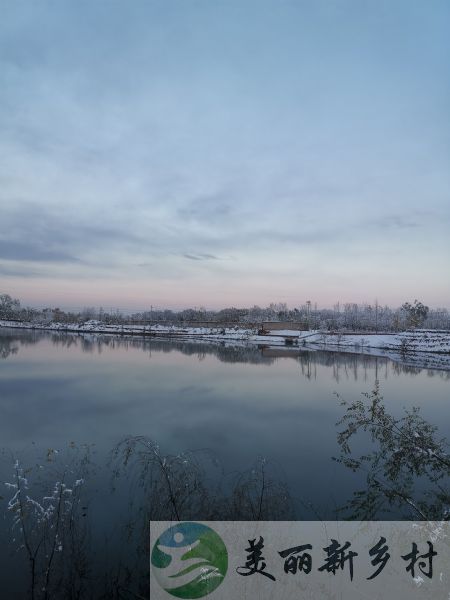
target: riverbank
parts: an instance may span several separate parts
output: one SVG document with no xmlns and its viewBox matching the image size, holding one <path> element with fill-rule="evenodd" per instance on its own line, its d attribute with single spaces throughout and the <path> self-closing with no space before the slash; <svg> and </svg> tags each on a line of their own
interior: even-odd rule
<svg viewBox="0 0 450 600">
<path fill-rule="evenodd" d="M 337 333 L 322 331 L 312 331 L 284 330 L 260 332 L 254 328 L 246 328 L 242 326 L 226 327 L 186 327 L 162 324 L 149 326 L 137 325 L 110 325 L 97 321 L 88 321 L 84 323 L 27 323 L 2 320 L 0 327 L 54 331 L 62 332 L 100 334 L 120 336 L 134 336 L 195 339 L 215 342 L 244 344 L 290 349 L 298 347 L 339 352 L 360 353 L 383 356 L 414 366 L 429 368 L 450 369 L 450 331 L 419 330 L 390 333 Z"/>
</svg>

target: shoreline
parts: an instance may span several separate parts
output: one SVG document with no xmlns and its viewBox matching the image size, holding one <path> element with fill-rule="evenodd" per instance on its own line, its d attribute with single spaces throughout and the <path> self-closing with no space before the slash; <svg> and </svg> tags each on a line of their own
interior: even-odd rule
<svg viewBox="0 0 450 600">
<path fill-rule="evenodd" d="M 310 331 L 287 330 L 269 331 L 262 335 L 254 328 L 247 328 L 237 325 L 233 327 L 185 327 L 170 325 L 155 325 L 151 326 L 133 325 L 106 325 L 97 321 L 89 321 L 83 324 L 71 323 L 37 323 L 0 320 L 0 328 L 43 331 L 78 334 L 87 334 L 150 338 L 198 340 L 237 346 L 248 345 L 278 349 L 281 356 L 283 350 L 294 350 L 326 351 L 387 357 L 396 362 L 421 368 L 450 370 L 450 332 L 446 331 L 424 330 L 406 331 L 395 333 L 338 333 L 314 330 Z"/>
</svg>

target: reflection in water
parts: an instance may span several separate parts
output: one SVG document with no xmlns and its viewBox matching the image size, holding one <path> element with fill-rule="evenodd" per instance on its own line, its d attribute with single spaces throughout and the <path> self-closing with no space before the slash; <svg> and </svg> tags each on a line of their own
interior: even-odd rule
<svg viewBox="0 0 450 600">
<path fill-rule="evenodd" d="M 334 381 L 353 379 L 355 381 L 371 381 L 370 371 L 375 370 L 375 380 L 387 379 L 389 374 L 400 375 L 417 375 L 425 371 L 429 377 L 439 377 L 450 381 L 450 371 L 421 368 L 392 361 L 388 358 L 363 354 L 303 349 L 291 349 L 260 347 L 241 345 L 228 345 L 222 342 L 214 343 L 205 341 L 128 337 L 120 337 L 97 334 L 80 334 L 31 330 L 14 330 L 2 329 L 0 337 L 0 358 L 7 358 L 12 354 L 17 354 L 19 347 L 18 342 L 23 346 L 35 344 L 43 340 L 50 340 L 55 347 L 80 349 L 84 353 L 102 353 L 104 349 L 141 350 L 151 358 L 152 352 L 175 353 L 197 357 L 200 362 L 207 356 L 213 356 L 223 363 L 233 363 L 270 365 L 281 359 L 290 359 L 299 363 L 300 371 L 306 379 L 318 379 L 317 366 L 331 367 Z"/>
<path fill-rule="evenodd" d="M 449 373 L 392 363 L 388 358 L 336 352 L 232 346 L 195 341 L 146 339 L 36 331 L 2 330 L 0 336 L 1 443 L 9 448 L 0 464 L 0 479 L 10 486 L 0 485 L 0 540 L 0 577 L 2 597 L 44 599 L 148 598 L 148 519 L 215 520 L 267 520 L 355 518 L 448 518 L 449 497 L 446 446 L 430 423 L 440 422 L 444 435 L 450 436 L 446 421 Z M 372 390 L 375 380 L 381 380 L 387 403 L 378 389 L 354 402 L 362 390 Z M 43 454 L 30 456 L 27 450 L 35 439 Z M 340 406 L 333 395 L 335 390 L 350 401 Z M 62 450 L 71 439 L 96 443 L 78 447 L 72 443 Z M 420 403 L 426 418 L 410 407 Z M 202 446 L 210 450 L 182 451 Z"/>
<path fill-rule="evenodd" d="M 9 335 L 8 334 L 0 336 L 0 359 L 7 359 L 9 356 L 17 354 L 19 350 L 19 344 L 17 340 L 17 335 Z"/>
<path fill-rule="evenodd" d="M 88 480 L 98 480 L 89 446 L 78 447 L 72 443 L 63 455 L 49 449 L 32 470 L 15 462 L 11 481 L 7 484 L 10 542 L 18 551 L 15 559 L 28 565 L 28 597 L 36 599 L 144 598 L 148 590 L 149 520 L 290 520 L 299 515 L 294 505 L 302 500 L 292 498 L 279 466 L 260 457 L 245 471 L 227 474 L 211 451 L 188 451 L 174 455 L 164 455 L 155 442 L 143 436 L 132 436 L 124 439 L 112 449 L 109 463 L 110 485 L 95 493 Z M 387 411 L 377 382 L 374 390 L 353 403 L 342 402 L 344 413 L 338 424 L 337 444 L 341 452 L 337 462 L 354 472 L 362 469 L 367 473 L 366 488 L 358 491 L 336 513 L 335 517 L 370 520 L 396 518 L 419 520 L 449 520 L 450 492 L 449 488 L 450 460 L 446 454 L 447 442 L 439 438 L 437 428 L 424 420 L 416 408 L 396 418 Z M 96 495 L 103 512 L 114 495 L 120 500 L 120 516 L 108 515 L 107 526 L 114 530 L 103 548 L 97 535 L 97 546 L 90 544 L 96 524 L 89 508 Z M 352 454 L 351 445 L 360 434 L 368 434 L 372 447 L 362 455 Z M 102 553 L 110 557 L 109 563 L 99 558 Z"/>
<path fill-rule="evenodd" d="M 18 345 L 15 344 L 15 341 L 10 341 L 2 340 L 3 343 L 0 344 L 0 359 L 5 359 L 9 357 L 9 356 L 13 354 L 17 354 L 17 353 L 19 349 Z"/>
</svg>

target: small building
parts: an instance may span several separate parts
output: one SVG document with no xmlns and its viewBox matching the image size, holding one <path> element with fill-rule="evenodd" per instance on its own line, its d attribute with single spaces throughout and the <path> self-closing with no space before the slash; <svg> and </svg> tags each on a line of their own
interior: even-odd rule
<svg viewBox="0 0 450 600">
<path fill-rule="evenodd" d="M 308 331 L 309 327 L 307 322 L 300 322 L 298 321 L 294 322 L 278 321 L 274 322 L 268 321 L 262 322 L 262 329 L 266 331 L 278 331 L 282 330 L 299 331 Z"/>
</svg>

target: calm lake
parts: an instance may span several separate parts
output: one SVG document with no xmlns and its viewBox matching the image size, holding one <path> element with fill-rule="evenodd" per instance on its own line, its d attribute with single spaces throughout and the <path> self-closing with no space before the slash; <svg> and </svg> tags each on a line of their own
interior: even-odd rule
<svg viewBox="0 0 450 600">
<path fill-rule="evenodd" d="M 424 422 L 437 427 L 436 438 L 450 439 L 449 399 L 450 372 L 407 367 L 384 358 L 303 349 L 292 351 L 213 345 L 196 342 L 81 335 L 0 329 L 0 444 L 2 448 L 0 468 L 0 540 L 0 584 L 3 598 L 25 598 L 30 585 L 28 549 L 23 548 L 21 527 L 25 527 L 31 545 L 48 544 L 52 549 L 51 533 L 43 527 L 44 514 L 39 508 L 23 510 L 22 521 L 13 522 L 19 511 L 13 499 L 19 477 L 26 479 L 27 495 L 43 508 L 58 482 L 65 481 L 71 502 L 57 542 L 58 557 L 52 561 L 48 589 L 67 579 L 63 560 L 79 561 L 85 565 L 76 576 L 79 593 L 60 597 L 116 597 L 111 590 L 123 589 L 117 597 L 132 598 L 145 590 L 148 560 L 146 534 L 149 518 L 214 519 L 314 519 L 357 518 L 366 507 L 368 518 L 418 518 L 411 506 L 385 491 L 394 488 L 396 476 L 400 486 L 407 486 L 414 504 L 435 507 L 434 486 L 425 469 L 412 473 L 409 483 L 405 473 L 388 473 L 383 464 L 385 450 L 398 452 L 393 440 L 380 445 L 364 433 L 350 440 L 351 454 L 357 458 L 372 450 L 378 458 L 355 470 L 333 459 L 342 458 L 338 435 L 347 425 L 337 423 L 347 412 L 340 400 L 354 403 L 373 391 L 377 380 L 385 413 L 398 420 L 418 406 Z M 447 474 L 441 472 L 440 487 L 448 483 Z M 381 477 L 385 489 L 375 489 Z M 351 504 L 359 492 L 360 504 Z M 367 479 L 376 467 L 377 476 Z"/>
</svg>

